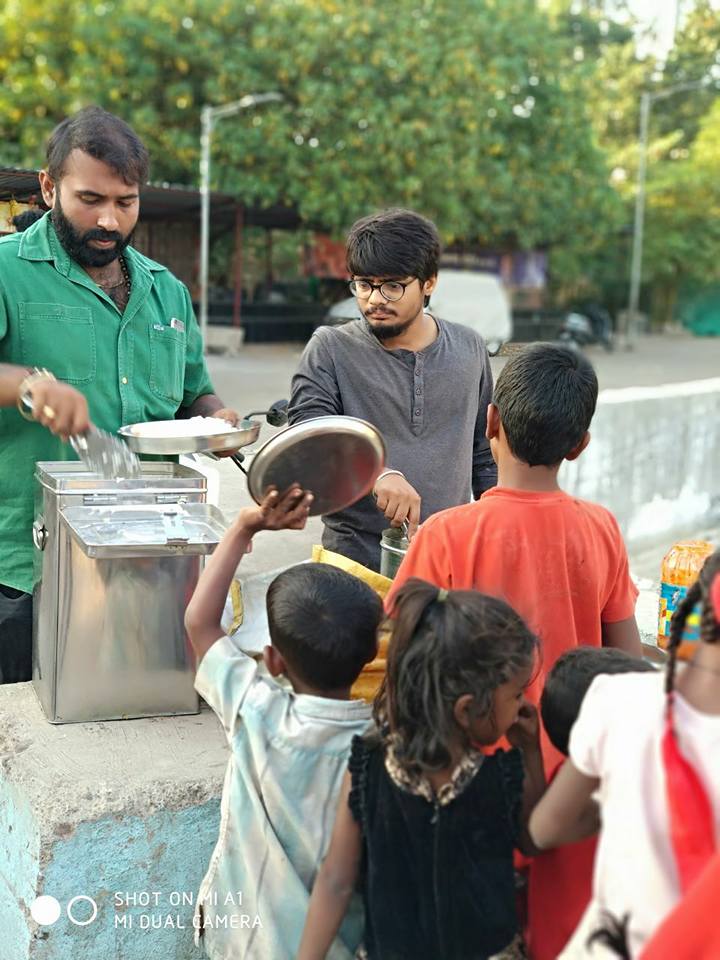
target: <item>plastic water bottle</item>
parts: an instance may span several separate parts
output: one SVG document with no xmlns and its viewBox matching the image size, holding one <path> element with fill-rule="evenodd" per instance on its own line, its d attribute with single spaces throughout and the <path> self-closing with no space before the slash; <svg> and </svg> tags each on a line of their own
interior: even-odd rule
<svg viewBox="0 0 720 960">
<path fill-rule="evenodd" d="M 707 556 L 713 552 L 714 546 L 707 541 L 687 540 L 674 544 L 664 558 L 661 570 L 661 583 L 659 609 L 658 642 L 659 646 L 666 649 L 669 643 L 670 633 L 670 621 L 675 610 L 697 578 Z M 678 658 L 685 660 L 692 656 L 699 641 L 700 609 L 699 604 L 687 618 L 683 639 L 678 649 Z"/>
</svg>

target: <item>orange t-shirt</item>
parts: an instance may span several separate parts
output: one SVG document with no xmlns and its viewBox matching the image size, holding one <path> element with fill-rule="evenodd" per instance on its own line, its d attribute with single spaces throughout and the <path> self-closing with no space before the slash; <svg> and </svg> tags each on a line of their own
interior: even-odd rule
<svg viewBox="0 0 720 960">
<path fill-rule="evenodd" d="M 601 622 L 617 622 L 633 616 L 638 591 L 630 578 L 627 554 L 618 525 L 611 513 L 599 505 L 576 499 L 561 491 L 535 492 L 496 487 L 483 494 L 479 501 L 442 511 L 430 517 L 419 529 L 400 568 L 385 602 L 389 611 L 398 588 L 408 579 L 415 576 L 447 589 L 475 589 L 505 600 L 522 616 L 541 641 L 542 659 L 537 673 L 527 692 L 528 699 L 538 705 L 546 675 L 563 652 L 580 645 L 601 646 Z M 550 743 L 543 731 L 542 746 L 546 769 L 550 769 L 564 758 Z"/>
</svg>

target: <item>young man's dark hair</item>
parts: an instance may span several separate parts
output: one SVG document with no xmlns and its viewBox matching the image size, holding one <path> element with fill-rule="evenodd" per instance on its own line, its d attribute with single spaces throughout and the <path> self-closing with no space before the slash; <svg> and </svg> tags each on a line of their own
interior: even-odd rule
<svg viewBox="0 0 720 960">
<path fill-rule="evenodd" d="M 619 649 L 581 646 L 568 651 L 557 660 L 546 679 L 540 703 L 542 721 L 551 743 L 564 755 L 568 755 L 570 731 L 578 717 L 583 700 L 593 680 L 599 675 L 654 671 L 654 667 L 646 661 L 632 656 Z"/>
<path fill-rule="evenodd" d="M 596 406 L 598 391 L 597 377 L 591 364 L 582 354 L 565 347 L 548 344 L 537 344 L 524 349 L 510 359 L 498 377 L 493 397 L 512 455 L 529 466 L 556 466 L 581 442 L 589 427 Z"/>
<path fill-rule="evenodd" d="M 307 684 L 317 689 L 331 691 L 352 685 L 364 666 L 375 656 L 378 626 L 382 617 L 382 604 L 377 594 L 362 580 L 330 565 L 318 563 L 303 563 L 281 572 L 270 585 L 267 594 L 267 610 L 270 637 L 273 645 L 296 674 Z"/>
<path fill-rule="evenodd" d="M 149 156 L 146 147 L 137 135 L 125 121 L 97 106 L 89 106 L 62 121 L 52 132 L 47 145 L 47 171 L 56 183 L 62 178 L 65 163 L 71 151 L 78 149 L 107 165 L 129 185 L 142 185 L 147 181 L 149 168 Z"/>
<path fill-rule="evenodd" d="M 434 224 L 426 218 L 412 211 L 401 209 L 389 209 L 358 220 L 352 227 L 347 240 L 347 268 L 353 276 L 399 278 L 411 276 L 419 279 L 421 283 L 437 275 L 440 255 L 440 237 Z"/>
</svg>

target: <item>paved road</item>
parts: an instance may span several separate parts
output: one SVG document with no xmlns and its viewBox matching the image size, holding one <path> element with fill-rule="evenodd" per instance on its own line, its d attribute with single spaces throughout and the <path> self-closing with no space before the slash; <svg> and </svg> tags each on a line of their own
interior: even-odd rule
<svg viewBox="0 0 720 960">
<path fill-rule="evenodd" d="M 596 368 L 601 389 L 662 384 L 720 376 L 720 338 L 695 338 L 682 333 L 661 336 L 646 336 L 637 340 L 633 350 L 608 354 L 599 348 L 591 348 L 587 354 Z M 275 400 L 288 396 L 291 377 L 302 350 L 301 344 L 247 345 L 238 357 L 213 356 L 209 358 L 210 371 L 217 391 L 226 403 L 243 413 L 265 408 Z M 262 533 L 256 539 L 253 553 L 242 562 L 247 573 L 274 569 L 309 557 L 312 544 L 320 542 L 321 523 L 312 519 L 305 531 L 278 534 Z M 250 502 L 243 477 L 233 462 L 215 463 L 220 475 L 220 504 L 228 517 L 234 516 L 240 506 Z M 662 551 L 646 551 L 637 557 L 637 573 L 651 578 L 659 567 Z M 496 376 L 506 361 L 499 356 L 491 361 Z M 260 437 L 265 440 L 276 431 L 264 424 Z M 694 535 L 707 531 L 688 531 Z"/>
</svg>

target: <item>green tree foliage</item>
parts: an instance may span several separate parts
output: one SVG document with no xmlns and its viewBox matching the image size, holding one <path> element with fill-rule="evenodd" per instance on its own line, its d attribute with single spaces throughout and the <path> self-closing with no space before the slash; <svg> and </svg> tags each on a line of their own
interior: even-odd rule
<svg viewBox="0 0 720 960">
<path fill-rule="evenodd" d="M 549 248 L 555 288 L 561 297 L 592 293 L 617 310 L 626 296 L 637 160 L 639 95 L 708 77 L 707 88 L 656 102 L 651 117 L 644 279 L 666 305 L 686 278 L 717 277 L 714 170 L 718 165 L 716 83 L 720 61 L 720 15 L 707 0 L 698 0 L 690 10 L 667 62 L 638 56 L 632 22 L 611 17 L 600 0 L 395 0 L 354 4 L 336 0 L 70 0 L 32 5 L 6 0 L 0 11 L 0 163 L 30 166 L 40 165 L 47 133 L 64 116 L 87 103 L 98 102 L 129 120 L 150 146 L 154 180 L 197 184 L 200 106 L 222 104 L 252 92 L 279 90 L 285 99 L 221 121 L 215 130 L 212 185 L 255 205 L 289 204 L 298 208 L 308 226 L 341 232 L 352 220 L 374 208 L 396 203 L 416 207 L 437 220 L 445 239 L 505 248 L 543 246 Z"/>
<path fill-rule="evenodd" d="M 31 165 L 40 162 L 41 143 L 55 120 L 86 102 L 98 102 L 127 118 L 149 142 L 155 179 L 197 183 L 199 109 L 203 102 L 222 103 L 253 91 L 280 90 L 286 101 L 222 121 L 217 127 L 213 160 L 214 185 L 255 204 L 289 203 L 297 206 L 308 223 L 338 230 L 369 209 L 394 203 L 419 207 L 438 220 L 446 238 L 525 247 L 558 242 L 600 220 L 612 200 L 604 158 L 595 141 L 584 96 L 565 69 L 572 45 L 532 0 L 400 0 L 351 5 L 337 0 L 260 0 L 245 4 L 220 0 L 190 0 L 181 4 L 140 0 L 62 3 L 34 8 L 9 0 L 0 19 L 4 36 L 12 38 L 0 62 L 5 94 L 0 103 L 1 160 Z"/>
<path fill-rule="evenodd" d="M 716 172 L 720 161 L 719 111 L 720 12 L 702 0 L 689 12 L 667 61 L 644 88 L 652 94 L 669 94 L 653 102 L 649 131 L 643 276 L 645 287 L 645 304 L 658 324 L 670 322 L 680 289 L 686 285 L 696 287 L 720 278 L 720 231 L 717 218 L 720 195 Z M 618 152 L 619 163 L 628 173 L 628 180 L 620 187 L 627 200 L 628 212 L 634 200 L 638 152 L 632 142 Z"/>
<path fill-rule="evenodd" d="M 596 232 L 594 241 L 581 248 L 572 242 L 563 246 L 553 259 L 556 266 L 563 264 L 562 277 L 581 281 L 561 288 L 560 294 L 588 292 L 601 296 L 614 312 L 627 306 L 630 256 L 639 155 L 638 128 L 641 93 L 657 95 L 706 79 L 701 89 L 681 90 L 653 102 L 649 127 L 643 268 L 644 304 L 658 322 L 669 322 L 681 285 L 716 279 L 720 263 L 715 205 L 717 193 L 708 158 L 716 117 L 720 30 L 720 13 L 704 0 L 690 8 L 665 64 L 652 55 L 639 56 L 634 35 L 612 27 L 601 4 L 557 1 L 554 10 L 557 26 L 575 39 L 577 83 L 584 83 L 599 147 L 606 153 L 618 202 L 614 224 L 605 219 L 606 232 Z M 704 160 L 702 165 L 697 159 L 696 141 Z M 715 169 L 720 161 L 720 150 L 714 156 Z"/>
</svg>

